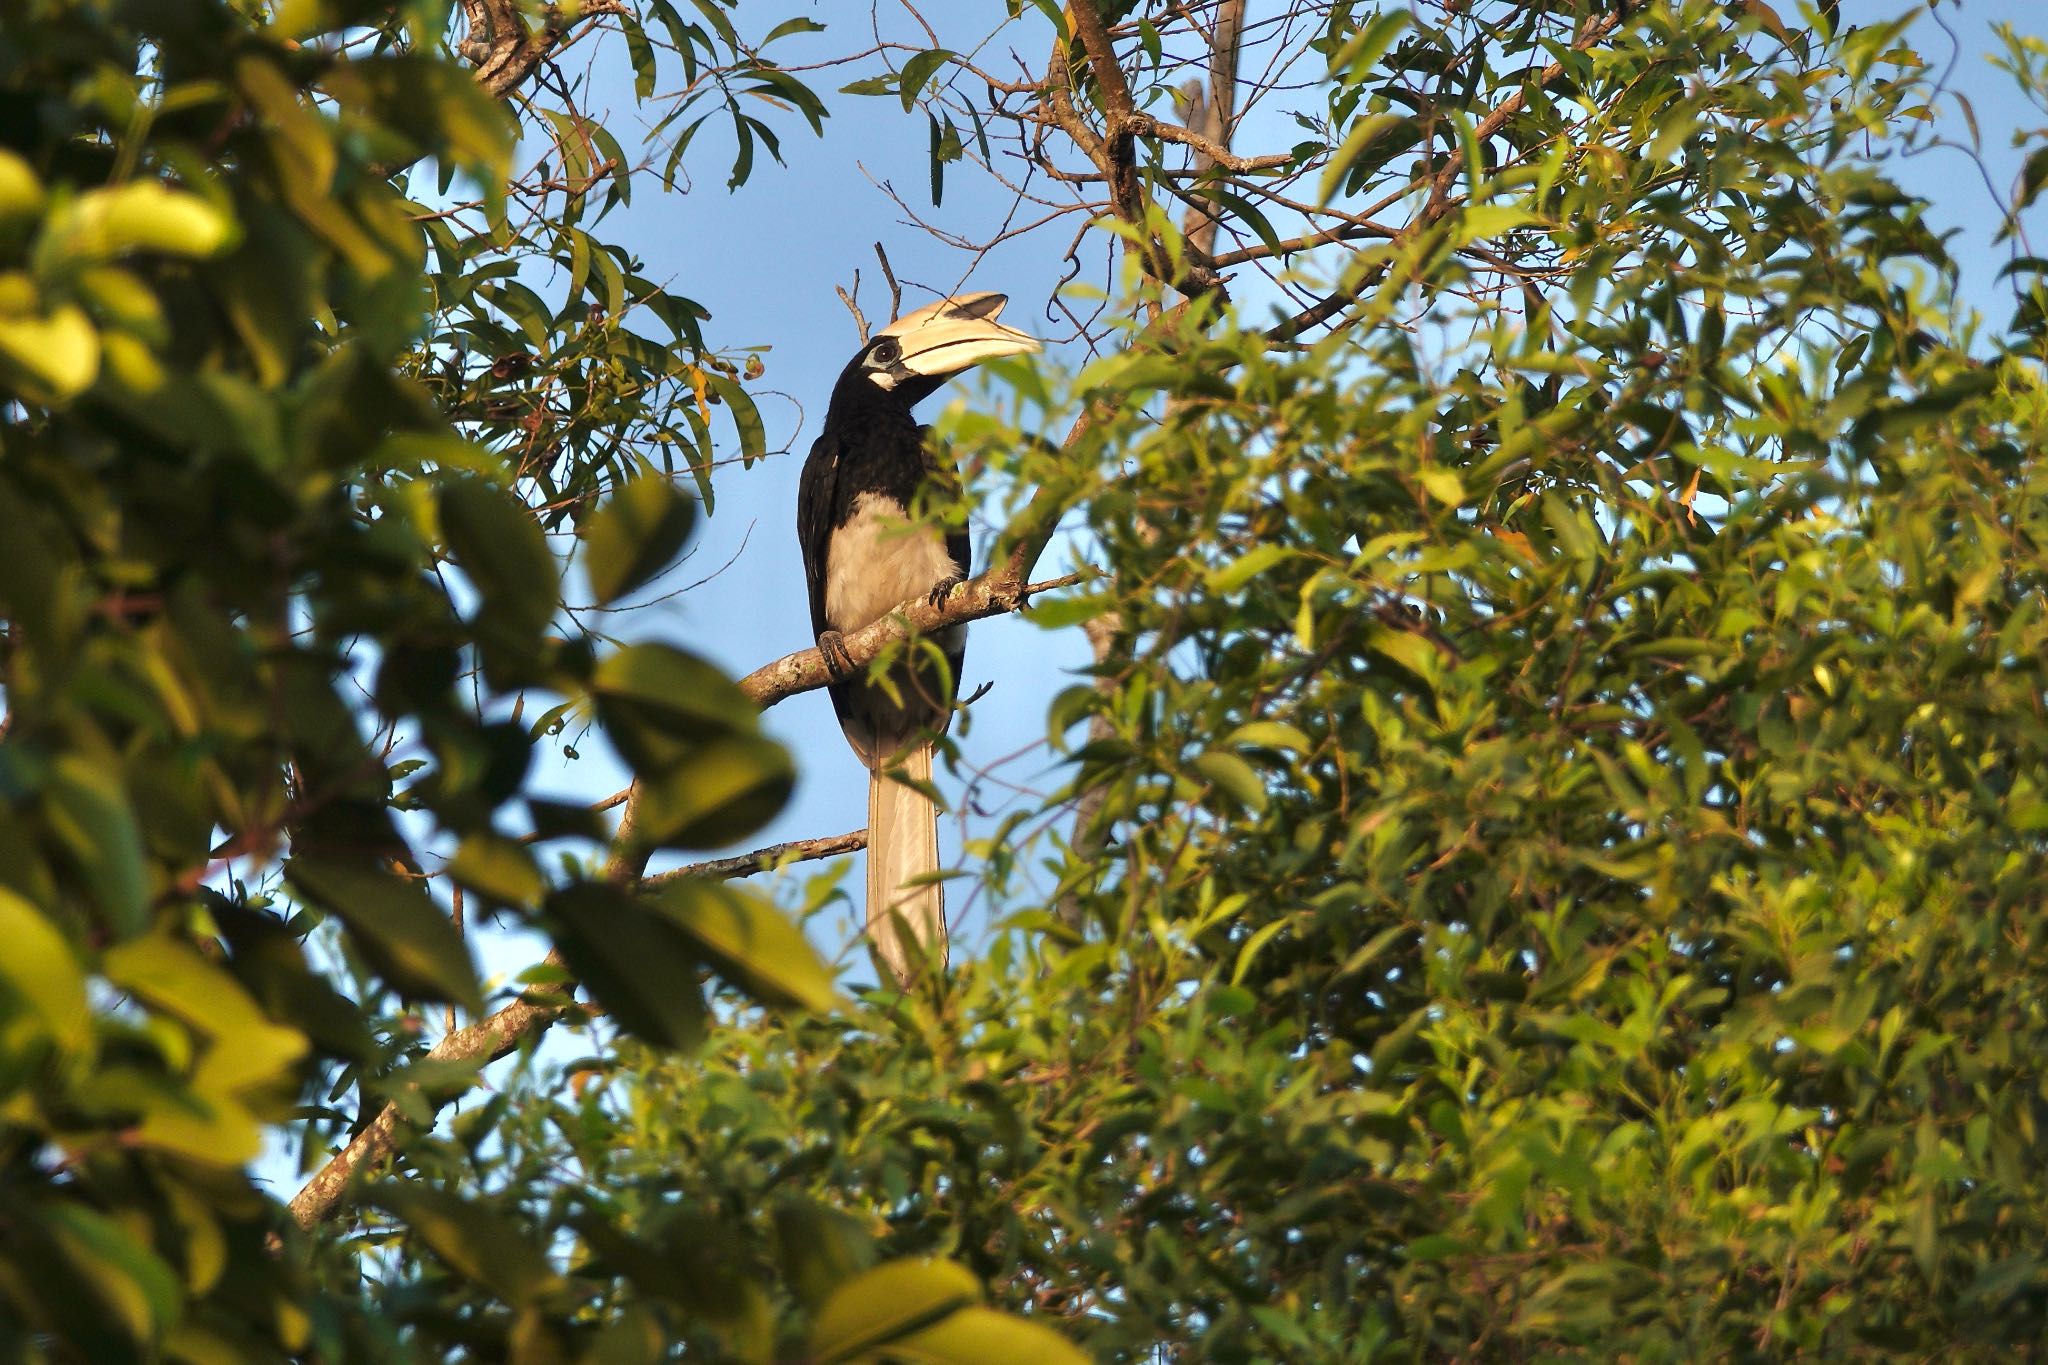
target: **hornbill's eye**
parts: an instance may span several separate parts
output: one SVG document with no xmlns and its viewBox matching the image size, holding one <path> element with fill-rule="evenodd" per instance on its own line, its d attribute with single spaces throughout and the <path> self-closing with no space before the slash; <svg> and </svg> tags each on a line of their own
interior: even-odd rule
<svg viewBox="0 0 2048 1365">
<path fill-rule="evenodd" d="M 875 364 L 892 365 L 900 359 L 902 349 L 894 339 L 883 338 L 874 345 L 871 352 L 871 359 Z"/>
</svg>

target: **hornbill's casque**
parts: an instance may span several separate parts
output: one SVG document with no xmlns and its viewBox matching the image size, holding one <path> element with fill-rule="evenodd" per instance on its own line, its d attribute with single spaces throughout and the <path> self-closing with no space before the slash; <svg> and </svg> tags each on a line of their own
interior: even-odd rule
<svg viewBox="0 0 2048 1365">
<path fill-rule="evenodd" d="M 878 331 L 845 367 L 834 388 L 821 434 L 809 453 L 800 481 L 798 525 L 814 632 L 835 681 L 828 689 L 847 740 L 869 770 L 867 925 L 873 949 L 900 984 L 909 985 L 923 962 L 944 966 L 947 933 L 940 885 L 905 886 L 938 870 L 937 809 L 922 789 L 931 784 L 934 737 L 947 727 L 964 651 L 964 626 L 934 637 L 949 665 L 943 672 L 910 650 L 883 683 L 855 677 L 841 635 L 861 629 L 912 598 L 941 596 L 969 573 L 967 531 L 946 532 L 912 520 L 925 485 L 953 480 L 956 472 L 930 449 L 910 410 L 952 377 L 984 359 L 1037 351 L 1038 341 L 997 321 L 1007 297 L 992 292 L 949 297 L 897 319 Z"/>
</svg>

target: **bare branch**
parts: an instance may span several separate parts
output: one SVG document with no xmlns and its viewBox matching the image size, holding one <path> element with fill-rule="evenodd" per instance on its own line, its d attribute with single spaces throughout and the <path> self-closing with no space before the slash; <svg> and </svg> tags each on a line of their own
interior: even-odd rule
<svg viewBox="0 0 2048 1365">
<path fill-rule="evenodd" d="M 877 241 L 873 244 L 873 248 L 891 291 L 891 304 L 888 316 L 892 320 L 901 316 L 902 288 L 894 273 L 881 242 Z"/>
<path fill-rule="evenodd" d="M 834 286 L 839 298 L 852 315 L 857 327 L 860 342 L 864 346 L 870 338 L 870 326 L 858 304 L 857 299 L 860 282 L 860 272 L 856 269 L 854 273 L 851 292 L 844 286 Z"/>
<path fill-rule="evenodd" d="M 741 855 L 711 860 L 642 878 L 640 886 L 645 889 L 656 889 L 674 882 L 691 878 L 726 879 L 741 877 L 774 867 L 786 861 L 807 861 L 860 851 L 866 847 L 867 832 L 865 828 L 838 835 L 784 842 Z"/>
</svg>

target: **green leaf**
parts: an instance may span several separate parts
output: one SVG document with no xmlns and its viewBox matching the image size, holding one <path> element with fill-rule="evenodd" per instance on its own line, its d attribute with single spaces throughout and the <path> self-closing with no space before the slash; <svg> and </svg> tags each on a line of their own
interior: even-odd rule
<svg viewBox="0 0 2048 1365">
<path fill-rule="evenodd" d="M 913 107 L 924 86 L 941 67 L 956 54 L 947 49 L 934 49 L 918 53 L 905 62 L 901 70 L 899 93 L 903 109 L 907 114 Z"/>
<path fill-rule="evenodd" d="M 1409 631 L 1382 628 L 1371 631 L 1367 638 L 1367 649 L 1404 668 L 1426 683 L 1434 685 L 1443 673 L 1443 657 L 1439 647 L 1422 635 Z"/>
<path fill-rule="evenodd" d="M 1346 183 L 1360 181 L 1407 147 L 1413 146 L 1422 136 L 1422 125 L 1406 114 L 1386 112 L 1365 116 L 1354 123 L 1326 166 L 1319 185 L 1317 204 L 1328 204 Z"/>
<path fill-rule="evenodd" d="M 147 873 L 141 832 L 115 766 L 71 752 L 55 763 L 45 793 L 46 813 L 52 827 L 69 848 L 108 926 L 123 938 L 141 931 L 147 923 Z"/>
<path fill-rule="evenodd" d="M 957 1310 L 921 1331 L 890 1341 L 887 1357 L 912 1365 L 1089 1365 L 1091 1358 L 1050 1327 L 985 1307 L 973 1306 Z"/>
<path fill-rule="evenodd" d="M 832 1365 L 894 1342 L 931 1325 L 950 1314 L 979 1303 L 982 1290 L 972 1274 L 954 1263 L 936 1260 L 896 1260 L 851 1278 L 831 1293 L 816 1316 L 809 1337 L 809 1353 L 819 1365 Z"/>
<path fill-rule="evenodd" d="M 762 41 L 763 47 L 787 35 L 798 33 L 817 33 L 826 31 L 826 25 L 818 21 L 805 17 L 798 17 L 784 21 L 769 31 Z"/>
<path fill-rule="evenodd" d="M 729 844 L 759 829 L 783 807 L 794 785 L 795 771 L 787 751 L 780 744 L 759 735 L 735 734 L 688 744 L 684 755 L 642 774 L 633 837 L 643 847 L 714 848 Z"/>
<path fill-rule="evenodd" d="M 444 540 L 483 598 L 482 619 L 514 640 L 530 641 L 544 630 L 554 614 L 558 590 L 557 566 L 535 517 L 521 502 L 479 478 L 457 478 L 444 483 L 439 490 L 439 517 Z"/>
<path fill-rule="evenodd" d="M 1224 595 L 1234 592 L 1260 573 L 1296 553 L 1291 547 L 1271 541 L 1257 545 L 1232 561 L 1210 570 L 1205 577 L 1205 585 L 1211 594 Z"/>
<path fill-rule="evenodd" d="M 689 1050 L 702 1044 L 708 1016 L 698 980 L 701 965 L 693 945 L 669 917 L 638 902 L 616 888 L 604 883 L 580 883 L 561 889 L 548 898 L 543 916 L 563 957 L 577 977 L 620 1026 L 656 1045 Z"/>
<path fill-rule="evenodd" d="M 39 1017 L 55 1045 L 64 1051 L 81 1045 L 90 1034 L 91 1016 L 87 1000 L 84 975 L 75 949 L 37 907 L 5 887 L 0 885 L 0 942 L 8 945 L 0 957 L 0 977 Z"/>
<path fill-rule="evenodd" d="M 753 461 L 766 457 L 767 449 L 765 424 L 751 395 L 736 380 L 712 370 L 707 376 L 709 388 L 720 396 L 727 408 L 740 439 L 743 466 L 750 466 Z"/>
<path fill-rule="evenodd" d="M 1537 216 L 1525 207 L 1512 204 L 1482 204 L 1468 206 L 1459 213 L 1456 240 L 1460 246 L 1482 239 L 1496 237 L 1508 231 L 1540 221 Z"/>
<path fill-rule="evenodd" d="M 546 887 L 531 853 L 520 842 L 488 831 L 466 835 L 447 865 L 447 873 L 462 887 L 497 903 L 529 909 L 537 904 Z"/>
<path fill-rule="evenodd" d="M 101 1306 L 136 1343 L 153 1343 L 178 1321 L 184 1306 L 183 1286 L 172 1268 L 119 1222 L 75 1200 L 45 1202 L 40 1211 L 54 1243 L 80 1278 L 92 1287 Z"/>
<path fill-rule="evenodd" d="M 627 761 L 642 775 L 663 772 L 683 761 L 699 742 L 734 734 L 758 735 L 760 718 L 752 702 L 718 668 L 703 659 L 666 644 L 650 643 L 630 646 L 604 657 L 592 674 L 590 685 L 600 718 Z"/>
<path fill-rule="evenodd" d="M 1390 7 L 1375 14 L 1362 25 L 1332 57 L 1329 66 L 1330 73 L 1355 83 L 1363 80 L 1413 18 L 1405 9 Z"/>
<path fill-rule="evenodd" d="M 645 473 L 624 483 L 602 504 L 581 529 L 585 571 L 597 601 L 609 604 L 654 578 L 674 559 L 688 536 L 695 518 L 694 502 L 680 494 L 666 478 Z"/>
<path fill-rule="evenodd" d="M 788 1198 L 776 1205 L 773 1216 L 776 1253 L 786 1282 L 800 1303 L 814 1312 L 838 1286 L 875 1263 L 874 1240 L 855 1216 L 809 1199 Z"/>
<path fill-rule="evenodd" d="M 1299 753 L 1306 753 L 1313 747 L 1310 738 L 1296 726 L 1282 722 L 1270 721 L 1252 721 L 1239 726 L 1228 735 L 1223 742 L 1229 745 L 1242 745 L 1293 751 Z"/>
<path fill-rule="evenodd" d="M 285 874 L 306 899 L 340 919 L 356 949 L 391 984 L 405 994 L 424 1000 L 451 1001 L 475 1013 L 482 1009 L 481 992 L 466 943 L 420 881 L 388 873 L 367 863 L 323 853 L 295 855 L 286 865 Z"/>
<path fill-rule="evenodd" d="M 560 1290 L 565 1282 L 537 1247 L 528 1241 L 520 1223 L 451 1193 L 416 1182 L 402 1184 L 386 1183 L 371 1187 L 364 1201 L 390 1213 L 404 1225 L 405 1231 L 425 1244 L 450 1270 L 482 1286 L 512 1305 L 527 1304 Z"/>
<path fill-rule="evenodd" d="M 742 889 L 695 878 L 670 882 L 651 898 L 653 904 L 684 930 L 722 974 L 765 1003 L 828 1014 L 837 1004 L 832 975 L 798 927 L 770 904 Z"/>
<path fill-rule="evenodd" d="M 1240 756 L 1220 750 L 1214 750 L 1195 756 L 1190 766 L 1204 779 L 1254 812 L 1264 812 L 1268 798 L 1263 782 L 1254 768 Z"/>
</svg>

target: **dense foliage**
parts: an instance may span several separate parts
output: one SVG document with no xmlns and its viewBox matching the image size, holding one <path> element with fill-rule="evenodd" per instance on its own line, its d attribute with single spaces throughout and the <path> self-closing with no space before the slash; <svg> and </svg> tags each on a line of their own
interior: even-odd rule
<svg viewBox="0 0 2048 1365">
<path fill-rule="evenodd" d="M 1077 371 L 1005 369 L 1020 411 L 947 415 L 944 435 L 1008 531 L 996 573 L 1023 576 L 1064 517 L 1095 574 L 1032 612 L 1048 630 L 1088 626 L 1100 663 L 1047 717 L 1066 787 L 968 849 L 997 931 L 918 992 L 845 995 L 763 897 L 696 876 L 637 883 L 649 851 L 729 844 L 778 809 L 792 772 L 738 688 L 680 649 L 599 641 L 561 609 L 566 534 L 594 595 L 617 602 L 669 563 L 710 494 L 715 451 L 765 452 L 742 360 L 596 230 L 723 113 L 746 179 L 782 120 L 820 130 L 826 105 L 768 54 L 818 25 L 705 1 L 554 9 L 42 2 L 0 10 L 0 682 L 8 708 L 0 750 L 0 1336 L 23 1358 L 974 1361 L 1100 1359 L 1828 1358 L 2022 1350 L 2048 1333 L 2048 1006 L 2048 658 L 2043 263 L 2014 259 L 2014 315 L 1980 326 L 1955 304 L 1956 266 L 1887 161 L 1930 137 L 1949 98 L 1898 24 L 1740 4 L 1341 4 L 985 6 L 987 34 L 848 42 L 849 98 L 882 97 L 931 148 L 932 190 L 1016 146 L 1033 196 L 1111 260 L 1111 295 L 1061 294 L 1094 358 Z M 430 1050 L 433 1001 L 484 1014 L 457 908 L 542 928 L 558 950 L 468 1051 Z M 624 821 L 532 796 L 527 770 L 564 717 L 601 726 L 638 775 Z M 621 148 L 547 64 L 614 29 L 669 157 Z M 289 1212 L 255 1175 L 266 1132 L 350 1150 L 321 1199 Z M 476 1072 L 554 1023 L 583 1059 Z M 2043 107 L 2048 46 L 2011 35 L 2006 75 Z M 2034 138 L 2013 213 L 2048 183 L 2048 144 Z M 1043 66 L 996 71 L 986 54 L 1051 48 Z"/>
</svg>

